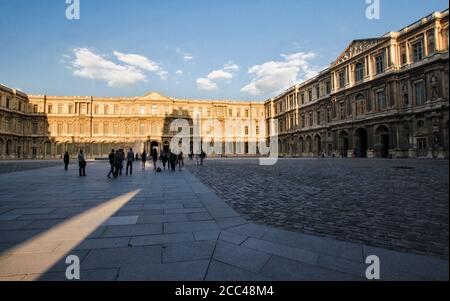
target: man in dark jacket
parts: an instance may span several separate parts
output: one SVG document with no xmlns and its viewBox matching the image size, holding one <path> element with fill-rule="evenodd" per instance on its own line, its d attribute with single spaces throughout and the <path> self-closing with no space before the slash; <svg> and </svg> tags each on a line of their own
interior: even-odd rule
<svg viewBox="0 0 450 301">
<path fill-rule="evenodd" d="M 65 169 L 67 172 L 68 168 L 69 162 L 70 161 L 70 157 L 68 153 L 69 152 L 65 152 L 64 159 Z"/>
<path fill-rule="evenodd" d="M 109 153 L 109 158 L 110 170 L 108 174 L 107 175 L 107 176 L 109 179 L 112 177 L 110 176 L 114 174 L 114 163 L 115 155 L 115 151 L 113 148 L 110 154 Z"/>
<path fill-rule="evenodd" d="M 127 160 L 126 171 L 126 175 L 128 175 L 129 171 L 131 176 L 133 172 L 133 163 L 135 159 L 134 153 L 132 149 L 130 148 L 129 152 L 127 154 Z"/>
</svg>

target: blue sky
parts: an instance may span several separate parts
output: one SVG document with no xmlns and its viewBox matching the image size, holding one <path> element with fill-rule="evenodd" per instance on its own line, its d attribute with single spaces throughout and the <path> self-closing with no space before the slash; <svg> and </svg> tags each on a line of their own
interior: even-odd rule
<svg viewBox="0 0 450 301">
<path fill-rule="evenodd" d="M 139 96 L 153 90 L 172 97 L 223 99 L 264 100 L 288 85 L 306 78 L 325 67 L 338 56 L 353 39 L 379 36 L 389 31 L 397 30 L 434 11 L 448 8 L 448 0 L 381 0 L 381 19 L 367 20 L 365 12 L 368 5 L 365 0 L 189 0 L 81 0 L 81 20 L 66 20 L 66 0 L 0 0 L 0 82 L 32 94 L 114 96 Z"/>
</svg>

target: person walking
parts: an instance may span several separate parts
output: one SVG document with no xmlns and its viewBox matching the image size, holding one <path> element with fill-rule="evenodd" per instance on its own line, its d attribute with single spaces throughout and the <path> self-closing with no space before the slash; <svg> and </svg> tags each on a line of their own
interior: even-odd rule
<svg viewBox="0 0 450 301">
<path fill-rule="evenodd" d="M 120 172 L 121 160 L 121 154 L 119 150 L 118 149 L 114 155 L 114 169 L 115 167 L 114 173 L 114 177 L 117 178 L 118 178 Z"/>
<path fill-rule="evenodd" d="M 141 156 L 142 168 L 142 170 L 145 170 L 146 166 L 147 156 L 147 154 L 145 150 L 144 151 Z"/>
<path fill-rule="evenodd" d="M 153 149 L 152 156 L 153 164 L 155 172 L 157 168 L 158 153 L 156 149 Z"/>
<path fill-rule="evenodd" d="M 177 159 L 178 167 L 179 167 L 179 171 L 183 170 L 181 169 L 184 168 L 184 159 L 183 152 L 180 152 Z"/>
<path fill-rule="evenodd" d="M 80 153 L 78 154 L 79 170 L 79 176 L 82 177 L 82 176 L 85 177 L 86 175 L 86 165 L 87 165 L 83 152 L 83 150 L 80 150 Z"/>
<path fill-rule="evenodd" d="M 131 176 L 133 172 L 133 165 L 135 158 L 134 152 L 133 151 L 131 147 L 129 151 L 127 154 L 127 160 L 126 171 L 126 175 L 130 174 Z"/>
<path fill-rule="evenodd" d="M 115 167 L 114 163 L 115 159 L 115 150 L 113 149 L 112 148 L 111 152 L 108 157 L 109 158 L 110 170 L 108 174 L 107 173 L 107 178 L 111 179 L 111 175 L 114 175 Z"/>
<path fill-rule="evenodd" d="M 164 170 L 166 170 L 166 166 L 168 162 L 168 155 L 165 151 L 162 155 L 162 161 Z M 169 170 L 169 167 L 168 168 Z"/>
<path fill-rule="evenodd" d="M 200 165 L 203 166 L 204 159 L 206 158 L 206 154 L 203 150 L 200 155 Z"/>
<path fill-rule="evenodd" d="M 169 162 L 170 168 L 174 173 L 176 169 L 176 166 L 177 156 L 173 153 L 170 151 L 169 154 Z"/>
<path fill-rule="evenodd" d="M 68 169 L 69 161 L 70 161 L 70 157 L 68 153 L 69 152 L 65 152 L 64 157 L 65 171 L 69 170 Z"/>
<path fill-rule="evenodd" d="M 124 167 L 123 164 L 125 160 L 125 154 L 122 148 L 121 150 L 120 148 L 119 153 L 120 164 L 119 169 L 119 175 L 122 176 L 123 172 L 122 172 Z"/>
</svg>

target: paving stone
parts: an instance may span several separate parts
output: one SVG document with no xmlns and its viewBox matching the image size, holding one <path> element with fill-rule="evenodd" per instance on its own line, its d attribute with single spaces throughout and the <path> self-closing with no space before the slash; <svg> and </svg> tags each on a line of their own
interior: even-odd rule
<svg viewBox="0 0 450 301">
<path fill-rule="evenodd" d="M 237 245 L 241 245 L 244 241 L 248 239 L 248 237 L 244 235 L 237 234 L 232 232 L 224 231 L 223 230 L 220 234 L 220 235 L 219 239 L 223 241 Z"/>
<path fill-rule="evenodd" d="M 269 259 L 271 257 L 269 254 L 238 246 L 221 241 L 220 240 L 217 244 L 213 257 L 215 260 L 232 265 L 236 267 L 241 268 L 254 273 L 258 273 Z"/>
<path fill-rule="evenodd" d="M 217 241 L 196 241 L 194 242 L 187 242 L 171 244 L 168 244 L 167 247 L 163 248 L 163 263 L 177 262 L 184 261 L 193 261 L 205 259 L 210 259 L 213 253 Z"/>
<path fill-rule="evenodd" d="M 194 234 L 195 240 L 199 241 L 206 240 L 217 240 L 219 236 L 220 232 L 221 231 L 215 230 L 211 230 L 213 231 L 202 231 L 194 232 Z"/>
<path fill-rule="evenodd" d="M 43 282 L 50 281 L 62 282 L 63 281 L 77 282 L 94 281 L 114 281 L 118 278 L 119 268 L 113 269 L 106 269 L 86 270 L 80 269 L 80 280 L 67 280 L 66 277 L 65 272 L 49 273 L 38 275 L 31 275 L 32 280 L 36 279 Z M 22 280 L 27 281 L 30 276 L 27 276 Z"/>
<path fill-rule="evenodd" d="M 206 281 L 227 281 L 231 282 L 242 281 L 250 282 L 259 281 L 271 281 L 271 279 L 267 277 L 246 271 L 246 270 L 235 267 L 215 260 L 213 260 L 210 265 L 206 279 Z"/>
<path fill-rule="evenodd" d="M 275 256 L 273 256 L 264 267 L 261 272 L 262 275 L 266 276 L 278 281 L 282 280 L 283 281 L 360 281 L 361 279 L 355 276 L 350 275 L 327 269 L 316 265 L 312 265 L 289 259 Z"/>
<path fill-rule="evenodd" d="M 219 230 L 219 227 L 217 225 L 214 221 L 193 221 L 191 222 L 167 223 L 164 224 L 164 233 L 174 233 L 193 232 L 209 230 Z"/>
<path fill-rule="evenodd" d="M 319 254 L 313 252 L 297 249 L 266 241 L 252 238 L 248 238 L 241 246 L 244 247 L 265 252 L 269 254 L 275 255 L 311 264 L 316 264 L 318 260 Z"/>
<path fill-rule="evenodd" d="M 226 229 L 242 225 L 249 223 L 248 221 L 241 217 L 229 217 L 225 218 L 217 218 L 215 219 L 217 223 L 221 229 Z"/>
<path fill-rule="evenodd" d="M 204 278 L 210 260 L 199 260 L 201 261 L 171 263 L 163 264 L 147 264 L 142 266 L 126 267 L 120 268 L 118 281 L 202 281 Z"/>
<path fill-rule="evenodd" d="M 189 221 L 206 221 L 213 220 L 212 216 L 208 213 L 204 212 L 200 213 L 191 213 L 187 215 Z"/>
<path fill-rule="evenodd" d="M 112 217 L 107 220 L 102 226 L 107 226 L 126 225 L 132 225 L 136 224 L 139 216 L 122 216 L 120 217 Z"/>
<path fill-rule="evenodd" d="M 130 243 L 131 246 L 140 246 L 161 245 L 171 243 L 181 242 L 194 241 L 194 237 L 192 233 L 175 233 L 177 234 L 172 234 L 154 235 L 146 236 L 132 237 Z"/>
<path fill-rule="evenodd" d="M 160 215 L 145 215 L 139 216 L 138 223 L 139 224 L 159 223 L 174 222 L 183 222 L 188 221 L 188 216 L 185 214 L 162 214 Z"/>
<path fill-rule="evenodd" d="M 246 224 L 234 227 L 228 229 L 229 232 L 237 233 L 243 235 L 249 236 L 250 237 L 259 238 L 263 236 L 269 229 L 267 226 L 258 225 L 254 224 Z"/>
<path fill-rule="evenodd" d="M 81 267 L 83 269 L 100 269 L 121 267 L 130 266 L 141 266 L 149 264 L 161 263 L 161 247 L 157 246 L 150 246 L 146 247 L 134 247 L 120 248 L 106 249 L 92 250 L 84 260 Z"/>
<path fill-rule="evenodd" d="M 105 238 L 87 239 L 80 242 L 75 248 L 77 250 L 83 250 L 100 249 L 119 248 L 128 246 L 130 239 L 129 237 L 120 237 L 116 238 Z M 72 245 L 73 242 L 69 241 L 65 241 L 58 247 L 64 249 L 66 245 Z"/>
<path fill-rule="evenodd" d="M 149 235 L 162 234 L 162 224 L 140 224 L 136 225 L 114 226 L 108 226 L 102 234 L 101 237 L 127 237 L 138 236 Z"/>
</svg>

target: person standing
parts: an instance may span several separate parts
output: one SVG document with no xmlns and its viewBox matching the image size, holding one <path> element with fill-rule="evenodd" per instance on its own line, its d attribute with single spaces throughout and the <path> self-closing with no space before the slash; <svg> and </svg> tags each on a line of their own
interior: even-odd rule
<svg viewBox="0 0 450 301">
<path fill-rule="evenodd" d="M 111 179 L 111 175 L 114 175 L 114 171 L 115 167 L 114 163 L 115 159 L 115 151 L 113 148 L 110 153 L 108 159 L 109 157 L 110 170 L 107 176 L 107 178 Z"/>
<path fill-rule="evenodd" d="M 178 160 L 177 164 L 178 162 L 179 171 L 183 170 L 181 169 L 184 168 L 184 159 L 183 152 L 179 152 L 181 153 L 178 155 L 177 162 Z"/>
<path fill-rule="evenodd" d="M 122 173 L 124 165 L 125 164 L 123 164 L 125 160 L 125 154 L 122 148 L 121 150 L 120 148 L 119 153 L 120 164 L 119 169 L 119 175 L 122 176 L 123 172 Z"/>
<path fill-rule="evenodd" d="M 168 160 L 168 156 L 166 152 L 165 151 L 162 155 L 162 160 L 164 171 L 166 168 L 166 167 Z"/>
<path fill-rule="evenodd" d="M 65 171 L 69 170 L 68 169 L 69 161 L 70 161 L 70 157 L 68 153 L 69 152 L 65 152 L 64 157 Z"/>
<path fill-rule="evenodd" d="M 83 152 L 83 150 L 80 150 L 80 153 L 78 154 L 79 170 L 79 176 L 82 177 L 82 176 L 85 177 L 86 175 L 86 165 L 87 165 Z"/>
<path fill-rule="evenodd" d="M 156 172 L 157 167 L 158 153 L 156 149 L 153 149 L 152 157 L 154 169 Z"/>
<path fill-rule="evenodd" d="M 135 156 L 133 151 L 131 147 L 127 155 L 126 176 L 129 172 L 131 176 L 133 172 L 133 163 L 135 159 Z"/>
<path fill-rule="evenodd" d="M 121 163 L 121 154 L 119 150 L 117 150 L 114 156 L 114 166 L 115 170 L 114 173 L 114 177 L 117 178 L 119 176 Z"/>
<path fill-rule="evenodd" d="M 141 158 L 142 164 L 142 170 L 145 170 L 146 167 L 147 155 L 146 151 L 144 149 L 144 153 L 143 151 Z"/>
</svg>

